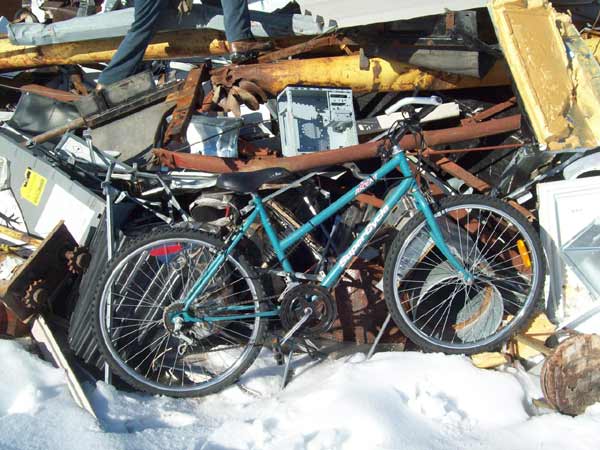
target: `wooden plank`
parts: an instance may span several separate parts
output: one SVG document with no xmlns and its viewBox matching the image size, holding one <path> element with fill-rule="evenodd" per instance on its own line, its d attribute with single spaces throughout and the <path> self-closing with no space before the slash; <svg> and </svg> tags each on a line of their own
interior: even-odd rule
<svg viewBox="0 0 600 450">
<path fill-rule="evenodd" d="M 97 420 L 97 417 L 92 406 L 70 365 L 64 355 L 44 317 L 40 315 L 35 320 L 32 325 L 31 334 L 41 347 L 42 351 L 48 360 L 55 363 L 58 367 L 64 370 L 67 377 L 67 384 L 70 392 L 78 406 L 85 410 Z"/>
</svg>

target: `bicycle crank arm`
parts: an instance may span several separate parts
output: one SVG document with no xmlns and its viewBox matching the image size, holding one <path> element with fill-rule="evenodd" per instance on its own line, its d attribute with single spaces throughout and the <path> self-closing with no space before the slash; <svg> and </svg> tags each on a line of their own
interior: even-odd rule
<svg viewBox="0 0 600 450">
<path fill-rule="evenodd" d="M 304 314 L 302 318 L 288 331 L 281 341 L 279 345 L 284 345 L 309 319 L 313 312 L 312 308 L 309 307 L 304 310 Z"/>
</svg>

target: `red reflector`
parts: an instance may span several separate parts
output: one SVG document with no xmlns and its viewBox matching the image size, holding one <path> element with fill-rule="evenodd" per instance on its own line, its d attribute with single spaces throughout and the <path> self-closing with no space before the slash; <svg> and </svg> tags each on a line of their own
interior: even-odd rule
<svg viewBox="0 0 600 450">
<path fill-rule="evenodd" d="M 174 254 L 179 252 L 183 250 L 183 246 L 180 244 L 176 244 L 174 245 L 163 246 L 161 247 L 152 249 L 150 252 L 150 256 L 157 257 L 162 257 Z"/>
</svg>

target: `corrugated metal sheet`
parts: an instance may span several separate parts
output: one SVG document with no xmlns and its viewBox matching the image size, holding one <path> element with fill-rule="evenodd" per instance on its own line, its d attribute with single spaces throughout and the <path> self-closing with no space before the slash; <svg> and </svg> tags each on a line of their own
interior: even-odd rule
<svg viewBox="0 0 600 450">
<path fill-rule="evenodd" d="M 356 0 L 296 0 L 304 11 L 308 11 L 313 14 L 320 15 L 327 19 L 336 21 L 341 28 L 400 20 L 405 20 L 432 15 L 441 14 L 447 10 L 456 11 L 485 7 L 488 0 Z"/>
</svg>

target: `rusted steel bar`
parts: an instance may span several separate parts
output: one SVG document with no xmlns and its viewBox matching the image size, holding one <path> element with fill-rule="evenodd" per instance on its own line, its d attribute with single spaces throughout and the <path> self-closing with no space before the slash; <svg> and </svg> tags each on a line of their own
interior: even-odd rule
<svg viewBox="0 0 600 450">
<path fill-rule="evenodd" d="M 33 145 L 37 145 L 42 143 L 47 142 L 53 139 L 61 136 L 70 131 L 84 127 L 86 124 L 85 118 L 77 118 L 67 124 L 45 132 L 41 134 L 37 135 L 30 139 L 27 143 Z"/>
<path fill-rule="evenodd" d="M 512 97 L 512 98 L 504 102 L 495 105 L 480 112 L 476 114 L 471 117 L 464 119 L 460 122 L 466 125 L 471 124 L 476 122 L 480 122 L 488 119 L 516 105 L 516 97 Z"/>
<path fill-rule="evenodd" d="M 167 145 L 172 141 L 180 141 L 183 134 L 186 130 L 189 123 L 198 99 L 199 88 L 203 77 L 207 74 L 206 64 L 201 67 L 191 70 L 187 76 L 184 84 L 181 90 L 168 96 L 166 102 L 176 101 L 176 107 L 172 115 L 172 118 L 166 130 L 163 145 Z"/>
<path fill-rule="evenodd" d="M 376 157 L 382 141 L 378 141 L 344 148 L 285 158 L 255 158 L 248 160 L 223 158 L 172 152 L 162 149 L 155 149 L 154 152 L 164 166 L 174 168 L 184 168 L 213 173 L 225 173 L 241 171 L 253 171 L 273 167 L 281 167 L 293 172 L 297 172 Z M 521 120 L 520 114 L 508 117 L 467 126 L 423 132 L 427 144 L 431 146 L 454 143 L 513 131 L 520 128 Z M 412 135 L 406 135 L 399 144 L 408 151 L 417 147 L 417 139 Z"/>
<path fill-rule="evenodd" d="M 461 166 L 445 157 L 437 155 L 435 150 L 428 149 L 424 152 L 424 156 L 427 157 L 443 171 L 463 181 L 469 186 L 481 193 L 485 193 L 489 192 L 491 188 L 490 184 L 478 177 L 472 174 Z M 533 220 L 535 217 L 532 212 L 515 201 L 512 200 L 508 202 L 529 220 Z"/>
<path fill-rule="evenodd" d="M 69 78 L 72 85 L 75 91 L 80 95 L 88 95 L 89 93 L 88 89 L 87 88 L 84 83 L 83 77 L 81 73 L 73 73 L 75 74 L 71 74 Z"/>
<path fill-rule="evenodd" d="M 270 52 L 258 58 L 258 63 L 266 63 L 284 59 L 294 56 L 320 49 L 331 47 L 337 47 L 341 49 L 346 45 L 350 45 L 351 41 L 346 38 L 341 38 L 336 35 L 330 35 L 315 38 L 305 42 L 282 49 Z"/>
<path fill-rule="evenodd" d="M 80 98 L 80 96 L 74 93 L 56 89 L 50 88 L 49 87 L 37 84 L 28 84 L 30 80 L 26 81 L 20 81 L 16 79 L 3 78 L 0 82 L 0 88 L 4 88 L 16 91 L 24 92 L 28 92 L 57 100 L 63 102 L 71 102 Z"/>
<path fill-rule="evenodd" d="M 472 187 L 478 191 L 483 193 L 488 192 L 492 187 L 486 182 L 472 174 L 467 170 L 445 157 L 432 154 L 432 152 L 424 152 L 424 156 L 428 157 L 433 162 L 445 172 L 464 181 L 468 186 Z"/>
<path fill-rule="evenodd" d="M 417 88 L 421 90 L 445 90 L 506 85 L 511 84 L 505 63 L 498 62 L 483 79 L 423 69 L 398 61 L 379 58 L 368 59 L 368 70 L 361 69 L 361 57 L 357 55 L 282 61 L 270 64 L 256 64 L 244 66 L 232 66 L 220 69 L 216 69 L 211 72 L 213 84 L 228 87 L 234 86 L 239 80 L 250 80 L 272 95 L 276 95 L 289 85 L 304 85 L 352 88 L 355 93 L 412 91 Z"/>
<path fill-rule="evenodd" d="M 69 92 L 50 88 L 45 86 L 34 84 L 28 84 L 30 85 L 25 85 L 19 88 L 22 92 L 27 92 L 54 99 L 63 102 L 72 102 L 77 100 L 81 97 L 79 95 Z"/>
</svg>

